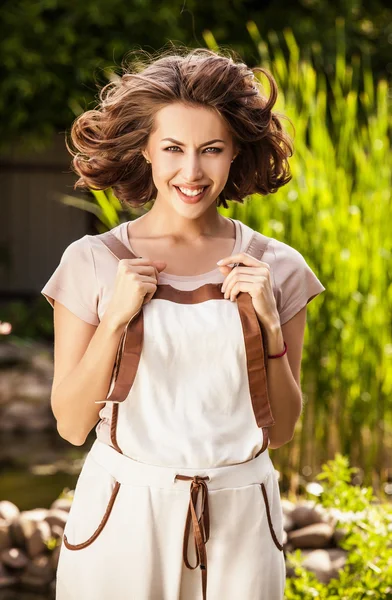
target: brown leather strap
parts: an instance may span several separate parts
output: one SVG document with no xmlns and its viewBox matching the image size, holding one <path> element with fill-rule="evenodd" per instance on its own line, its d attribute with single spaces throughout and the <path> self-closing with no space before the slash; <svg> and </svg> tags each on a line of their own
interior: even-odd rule
<svg viewBox="0 0 392 600">
<path fill-rule="evenodd" d="M 258 319 L 253 307 L 249 294 L 239 294 L 237 298 L 246 344 L 248 375 L 253 409 L 257 425 L 262 428 L 263 436 L 263 445 L 255 457 L 262 453 L 268 446 L 269 439 L 268 428 L 275 424 L 270 405 L 268 391 L 267 373 L 268 369 L 268 336 L 263 326 Z M 271 238 L 258 232 L 254 231 L 244 252 L 256 258 L 261 260 Z"/>
<path fill-rule="evenodd" d="M 123 402 L 127 397 L 135 379 L 140 359 L 142 349 L 144 325 L 143 320 L 143 312 L 141 309 L 126 325 L 120 339 L 112 374 L 112 379 L 115 383 L 111 393 L 106 397 L 106 402 Z M 119 260 L 136 257 L 110 230 L 102 234 L 96 235 L 95 238 L 99 239 L 107 248 L 115 258 Z"/>
<path fill-rule="evenodd" d="M 254 231 L 248 244 L 244 251 L 246 253 L 251 255 L 259 260 L 261 260 L 271 238 L 260 233 L 261 232 Z"/>
<path fill-rule="evenodd" d="M 192 570 L 196 568 L 200 565 L 202 581 L 202 586 L 203 600 L 207 599 L 207 557 L 206 544 L 209 538 L 210 532 L 210 523 L 208 497 L 208 488 L 206 482 L 210 477 L 192 476 L 177 474 L 174 479 L 191 480 L 190 493 L 190 500 L 185 524 L 183 542 L 183 559 L 186 567 Z M 193 567 L 189 562 L 188 557 L 188 551 L 190 528 L 191 521 L 192 522 L 196 556 L 196 563 Z M 196 511 L 198 495 L 201 491 L 201 501 L 200 516 L 198 519 Z"/>
<path fill-rule="evenodd" d="M 116 359 L 114 375 L 115 384 L 110 394 L 106 399 L 107 402 L 122 402 L 126 399 L 133 384 L 136 376 L 142 350 L 144 326 L 143 313 L 141 309 L 126 326 L 120 340 L 120 351 Z"/>
<path fill-rule="evenodd" d="M 236 297 L 244 335 L 247 363 L 249 385 L 252 404 L 255 417 L 258 427 L 271 427 L 275 422 L 270 407 L 267 382 L 267 368 L 268 352 L 266 349 L 266 336 L 262 334 L 262 330 L 256 313 L 253 307 L 251 296 L 247 293 L 239 293 Z"/>
<path fill-rule="evenodd" d="M 105 244 L 105 245 L 117 260 L 137 258 L 135 254 L 128 248 L 110 231 L 107 231 L 101 234 L 95 235 L 95 239 L 98 239 Z"/>
</svg>

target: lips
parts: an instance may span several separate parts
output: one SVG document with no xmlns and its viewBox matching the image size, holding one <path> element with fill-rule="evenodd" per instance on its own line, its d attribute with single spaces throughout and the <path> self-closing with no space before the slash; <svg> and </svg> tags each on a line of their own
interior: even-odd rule
<svg viewBox="0 0 392 600">
<path fill-rule="evenodd" d="M 204 188 L 202 192 L 196 196 L 188 196 L 182 193 L 178 186 L 174 186 L 179 196 L 185 203 L 190 204 L 194 204 L 198 202 L 205 196 L 206 192 L 209 187 L 209 185 L 207 186 L 199 186 Z"/>
</svg>

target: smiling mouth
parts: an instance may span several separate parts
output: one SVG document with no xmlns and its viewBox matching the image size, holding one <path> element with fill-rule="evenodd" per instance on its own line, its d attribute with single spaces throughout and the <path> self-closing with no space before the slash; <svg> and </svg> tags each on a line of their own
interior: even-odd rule
<svg viewBox="0 0 392 600">
<path fill-rule="evenodd" d="M 201 199 L 205 195 L 206 191 L 209 187 L 209 185 L 205 186 L 201 186 L 199 189 L 203 188 L 201 192 L 199 194 L 195 195 L 189 195 L 185 194 L 181 191 L 179 187 L 174 185 L 175 188 L 178 194 L 183 201 L 187 203 L 195 203 Z"/>
</svg>

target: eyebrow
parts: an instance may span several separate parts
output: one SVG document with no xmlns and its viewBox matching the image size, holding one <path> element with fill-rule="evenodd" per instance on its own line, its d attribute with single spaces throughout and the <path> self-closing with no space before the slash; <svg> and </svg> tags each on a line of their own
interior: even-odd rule
<svg viewBox="0 0 392 600">
<path fill-rule="evenodd" d="M 218 142 L 226 143 L 224 140 L 220 139 L 214 139 L 200 145 L 199 148 Z M 172 138 L 165 138 L 160 141 L 169 141 L 176 144 L 180 146 L 183 146 L 186 145 L 181 142 Z"/>
</svg>

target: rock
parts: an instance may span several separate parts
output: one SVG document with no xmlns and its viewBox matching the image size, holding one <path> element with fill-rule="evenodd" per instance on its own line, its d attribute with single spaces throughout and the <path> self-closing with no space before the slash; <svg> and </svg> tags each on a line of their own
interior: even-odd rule
<svg viewBox="0 0 392 600">
<path fill-rule="evenodd" d="M 11 545 L 20 548 L 25 548 L 25 537 L 23 529 L 21 523 L 21 514 L 17 518 L 12 521 L 9 525 L 9 532 L 11 540 Z"/>
<path fill-rule="evenodd" d="M 43 376 L 50 384 L 53 379 L 53 346 L 48 350 L 45 346 L 39 350 L 34 352 L 30 358 L 30 363 L 32 368 L 38 373 Z"/>
<path fill-rule="evenodd" d="M 21 515 L 15 519 L 9 524 L 9 533 L 11 540 L 11 545 L 22 548 L 25 548 L 25 538 L 23 529 L 21 525 Z"/>
<path fill-rule="evenodd" d="M 316 550 L 304 550 L 300 552 L 304 558 L 302 566 L 315 574 L 319 581 L 324 584 L 328 584 L 332 578 L 338 577 L 339 572 L 344 566 L 347 558 L 347 554 L 344 550 L 338 549 L 318 549 Z"/>
<path fill-rule="evenodd" d="M 50 556 L 50 559 L 52 567 L 55 572 L 57 571 L 59 556 L 61 548 L 61 545 L 59 545 L 55 547 Z"/>
<path fill-rule="evenodd" d="M 49 509 L 47 514 L 45 520 L 50 526 L 57 525 L 64 529 L 66 523 L 68 518 L 68 512 L 59 508 L 55 508 L 53 509 Z"/>
<path fill-rule="evenodd" d="M 8 404 L 2 409 L 0 424 L 0 431 L 4 432 L 32 430 L 39 431 L 49 429 L 53 429 L 53 422 L 54 418 L 47 404 L 35 404 L 26 402 L 22 400 L 16 400 Z"/>
<path fill-rule="evenodd" d="M 331 509 L 324 508 L 324 507 L 320 505 L 320 509 L 319 507 L 320 512 L 323 516 L 323 522 L 330 524 L 330 525 L 335 529 L 338 523 L 338 519 L 335 514 L 331 511 Z"/>
<path fill-rule="evenodd" d="M 293 566 L 291 565 L 286 565 L 286 577 L 289 578 L 295 577 L 295 570 Z"/>
<path fill-rule="evenodd" d="M 35 370 L 30 362 L 29 368 L 17 371 L 17 380 L 14 386 L 13 397 L 22 400 L 35 404 L 39 403 L 44 398 L 48 398 L 48 393 L 50 397 L 51 388 L 48 381 L 45 381 L 43 377 Z"/>
<path fill-rule="evenodd" d="M 10 531 L 11 526 L 9 522 L 2 518 L 0 518 L 0 551 L 4 550 L 12 545 L 12 539 Z"/>
<path fill-rule="evenodd" d="M 338 547 L 340 544 L 341 540 L 345 538 L 347 534 L 347 532 L 346 528 L 342 528 L 340 526 L 337 530 L 336 528 L 333 535 L 333 541 Z"/>
<path fill-rule="evenodd" d="M 322 549 L 317 549 L 305 554 L 304 555 L 304 559 L 302 563 L 303 567 L 304 567 L 315 574 L 318 580 L 322 583 L 328 583 L 332 576 L 330 572 L 332 568 L 331 562 L 327 551 Z"/>
<path fill-rule="evenodd" d="M 296 505 L 292 502 L 289 500 L 285 498 L 281 498 L 281 503 L 283 514 L 285 514 L 289 516 L 291 516 L 292 511 L 295 509 Z"/>
<path fill-rule="evenodd" d="M 0 559 L 4 565 L 12 569 L 19 570 L 23 570 L 27 566 L 28 562 L 28 558 L 24 551 L 19 548 L 13 547 L 2 551 L 0 555 Z"/>
<path fill-rule="evenodd" d="M 6 500 L 2 500 L 1 502 L 0 500 L 0 519 L 3 519 L 10 522 L 11 521 L 18 517 L 20 513 L 19 509 L 15 504 L 11 502 Z"/>
<path fill-rule="evenodd" d="M 55 524 L 53 524 L 53 526 L 51 528 L 51 534 L 54 539 L 58 540 L 62 540 L 64 532 L 64 528 L 59 525 Z"/>
<path fill-rule="evenodd" d="M 26 569 L 26 573 L 32 576 L 40 579 L 44 582 L 49 583 L 52 579 L 54 575 L 51 559 L 49 554 L 42 554 L 37 556 L 29 562 Z"/>
<path fill-rule="evenodd" d="M 11 342 L 5 342 L 0 344 L 0 367 L 3 369 L 10 366 L 24 366 L 28 364 L 29 360 L 29 352 L 26 348 L 17 345 Z"/>
<path fill-rule="evenodd" d="M 49 582 L 44 578 L 33 576 L 26 572 L 21 575 L 19 579 L 19 583 L 22 589 L 25 589 L 38 592 L 45 592 L 48 588 Z"/>
<path fill-rule="evenodd" d="M 49 513 L 49 509 L 45 508 L 37 508 L 26 511 L 23 511 L 22 514 L 24 518 L 34 521 L 39 522 L 45 519 Z"/>
<path fill-rule="evenodd" d="M 54 578 L 49 585 L 49 588 L 48 588 L 51 595 L 50 598 L 54 598 L 52 599 L 54 600 L 56 591 L 56 579 Z"/>
<path fill-rule="evenodd" d="M 50 509 L 60 509 L 69 512 L 70 509 L 72 504 L 72 500 L 71 499 L 63 498 L 58 498 L 51 504 Z"/>
<path fill-rule="evenodd" d="M 288 532 L 288 539 L 294 548 L 325 548 L 331 540 L 333 535 L 333 529 L 328 523 L 317 523 L 295 530 Z"/>
<path fill-rule="evenodd" d="M 37 523 L 37 528 L 33 535 L 26 540 L 27 544 L 27 552 L 30 558 L 34 558 L 38 555 L 47 550 L 48 548 L 47 544 L 50 540 L 51 536 L 51 530 L 49 525 L 44 521 Z"/>
<path fill-rule="evenodd" d="M 0 562 L 0 590 L 7 588 L 12 587 L 17 585 L 18 579 L 16 575 L 8 572 L 4 565 Z M 3 594 L 1 594 L 1 597 L 3 597 Z"/>
<path fill-rule="evenodd" d="M 1 371 L 0 384 L 0 407 L 5 404 L 12 401 L 13 397 L 13 377 L 7 372 Z M 0 344 L 1 349 L 2 344 Z"/>
<path fill-rule="evenodd" d="M 296 549 L 294 547 L 288 540 L 288 538 L 286 542 L 284 545 L 284 550 L 285 554 L 292 552 Z"/>
<path fill-rule="evenodd" d="M 283 513 L 283 527 L 286 532 L 293 530 L 295 528 L 295 524 L 294 521 L 289 514 L 287 514 Z"/>
<path fill-rule="evenodd" d="M 17 343 L 9 341 L 4 341 L 0 346 L 0 367 L 1 371 L 0 384 L 0 432 L 56 430 L 56 422 L 51 409 L 50 400 L 53 378 L 53 349 L 51 344 L 35 342 L 23 343 Z"/>
<path fill-rule="evenodd" d="M 45 520 L 40 522 L 29 519 L 22 514 L 19 521 L 24 537 L 24 546 L 29 557 L 32 558 L 44 552 L 47 548 L 46 542 L 48 542 L 51 536 L 51 532 L 49 524 Z"/>
<path fill-rule="evenodd" d="M 53 348 L 51 344 L 38 342 L 18 343 L 4 340 L 0 346 L 0 367 L 1 371 L 0 384 L 0 432 L 39 431 L 56 431 L 56 421 L 52 413 L 50 401 L 53 379 Z"/>
<path fill-rule="evenodd" d="M 327 517 L 325 511 L 321 505 L 317 505 L 312 501 L 306 501 L 306 500 L 298 503 L 290 514 L 291 519 L 294 521 L 296 528 L 301 528 L 317 523 L 325 522 Z"/>
<path fill-rule="evenodd" d="M 338 548 L 330 548 L 326 550 L 329 555 L 331 562 L 331 568 L 330 572 L 331 578 L 339 578 L 339 571 L 344 568 L 345 564 L 346 564 L 348 552 L 342 549 Z"/>
</svg>

